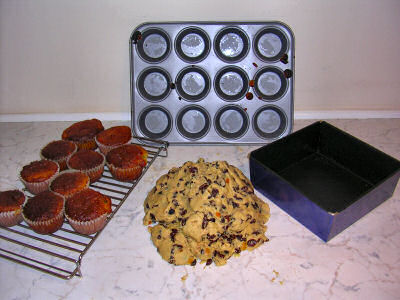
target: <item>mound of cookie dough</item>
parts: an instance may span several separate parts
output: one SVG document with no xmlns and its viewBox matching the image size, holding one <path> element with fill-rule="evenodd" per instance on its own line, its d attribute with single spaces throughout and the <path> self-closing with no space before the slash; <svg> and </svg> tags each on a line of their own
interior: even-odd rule
<svg viewBox="0 0 400 300">
<path fill-rule="evenodd" d="M 208 265 L 214 262 L 217 266 L 224 265 L 232 255 L 236 255 L 245 250 L 253 250 L 268 240 L 265 234 L 267 228 L 265 224 L 270 217 L 269 206 L 256 196 L 251 183 L 240 170 L 224 161 L 206 162 L 201 158 L 197 163 L 187 162 L 178 168 L 172 168 L 169 172 L 158 179 L 155 186 L 149 193 L 144 203 L 145 216 L 143 220 L 144 225 L 152 225 L 148 227 L 153 242 L 163 259 L 174 265 L 195 265 L 198 259 Z"/>
</svg>

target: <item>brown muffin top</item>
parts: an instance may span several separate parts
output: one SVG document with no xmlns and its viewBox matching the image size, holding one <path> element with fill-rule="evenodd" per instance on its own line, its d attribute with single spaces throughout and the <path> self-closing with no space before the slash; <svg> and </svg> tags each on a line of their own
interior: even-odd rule
<svg viewBox="0 0 400 300">
<path fill-rule="evenodd" d="M 60 159 L 69 155 L 75 151 L 77 147 L 76 144 L 71 141 L 63 140 L 56 140 L 58 141 L 53 141 L 48 144 L 41 150 L 41 154 L 44 158 L 52 160 L 56 160 Z"/>
<path fill-rule="evenodd" d="M 143 147 L 136 145 L 130 144 L 128 145 L 124 145 L 113 149 L 106 155 L 107 162 L 119 168 L 129 168 L 139 166 L 144 167 L 147 163 L 147 152 Z"/>
<path fill-rule="evenodd" d="M 82 170 L 86 170 L 94 168 L 102 164 L 105 158 L 102 154 L 93 150 L 82 150 L 72 155 L 68 161 L 68 166 L 73 169 Z"/>
<path fill-rule="evenodd" d="M 89 176 L 82 172 L 78 171 L 72 171 L 72 172 L 68 170 L 60 173 L 50 184 L 50 190 L 60 194 L 67 197 L 72 195 L 88 187 L 90 180 Z"/>
<path fill-rule="evenodd" d="M 79 141 L 86 141 L 92 139 L 100 132 L 104 130 L 104 128 L 100 120 L 96 119 L 89 119 L 91 120 L 86 120 L 74 123 L 69 127 L 64 130 L 62 134 L 62 140 L 69 140 L 78 142 Z"/>
<path fill-rule="evenodd" d="M 24 202 L 25 201 L 25 197 L 24 193 L 18 190 L 8 190 L 6 191 L 0 192 L 0 212 L 5 212 L 14 211 L 20 208 Z"/>
<path fill-rule="evenodd" d="M 23 215 L 28 219 L 34 222 L 50 220 L 56 216 L 62 211 L 64 204 L 64 199 L 62 196 L 50 191 L 44 191 L 33 197 L 27 200 L 27 201 L 23 207 Z"/>
<path fill-rule="evenodd" d="M 36 161 L 32 162 L 28 165 L 24 166 L 20 174 L 22 178 L 23 179 L 28 182 L 42 182 L 50 178 L 58 172 L 59 168 L 58 164 L 55 162 L 48 160 L 39 160 L 41 161 Z"/>
<path fill-rule="evenodd" d="M 96 137 L 97 141 L 104 145 L 108 146 L 112 146 L 121 145 L 126 143 L 130 141 L 131 137 L 132 137 L 131 130 L 128 126 L 116 126 L 107 129 L 99 133 Z"/>
<path fill-rule="evenodd" d="M 84 222 L 96 219 L 97 218 L 106 213 L 108 214 L 112 212 L 111 207 L 111 200 L 108 196 L 101 194 L 101 193 L 91 189 L 86 189 L 74 195 L 66 201 L 65 212 L 68 217 L 76 221 Z"/>
</svg>

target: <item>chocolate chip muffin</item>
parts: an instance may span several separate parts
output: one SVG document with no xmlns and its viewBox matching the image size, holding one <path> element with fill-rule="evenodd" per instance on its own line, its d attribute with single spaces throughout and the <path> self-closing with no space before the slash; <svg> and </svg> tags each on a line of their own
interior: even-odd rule
<svg viewBox="0 0 400 300">
<path fill-rule="evenodd" d="M 68 168 L 79 171 L 83 172 L 89 176 L 91 183 L 95 182 L 100 179 L 104 170 L 105 162 L 105 158 L 103 154 L 92 150 L 81 150 L 76 153 L 70 157 L 67 163 Z"/>
<path fill-rule="evenodd" d="M 23 192 L 16 190 L 9 190 L 0 192 L 0 226 L 10 227 L 19 224 L 23 219 L 21 212 L 22 210 L 22 206 L 24 203 L 26 198 Z"/>
<path fill-rule="evenodd" d="M 36 233 L 43 234 L 49 234 L 53 233 L 58 230 L 62 226 L 64 219 L 64 197 L 56 193 L 49 191 L 44 191 L 33 197 L 28 199 L 23 206 L 22 213 L 23 217 L 25 221 Z"/>
<path fill-rule="evenodd" d="M 77 193 L 66 201 L 65 212 L 65 216 L 74 230 L 82 234 L 92 234 L 97 232 L 105 226 L 108 215 L 112 212 L 111 207 L 111 198 L 92 189 L 89 188 Z"/>
<path fill-rule="evenodd" d="M 41 158 L 57 162 L 60 167 L 60 172 L 68 168 L 66 163 L 69 157 L 70 157 L 76 152 L 78 148 L 76 144 L 71 141 L 61 140 L 56 140 L 58 141 L 53 141 L 49 143 L 41 149 L 40 154 Z"/>
<path fill-rule="evenodd" d="M 129 144 L 127 145 L 123 145 L 111 150 L 106 157 L 107 164 L 113 177 L 118 180 L 123 181 L 130 181 L 135 180 L 141 176 L 143 169 L 147 163 L 147 157 L 148 153 L 144 148 L 138 145 Z"/>
<path fill-rule="evenodd" d="M 106 155 L 109 151 L 119 146 L 124 145 L 130 142 L 132 137 L 131 129 L 127 126 L 114 126 L 103 131 L 98 134 L 95 139 L 98 146 L 101 152 Z"/>
<path fill-rule="evenodd" d="M 28 191 L 33 194 L 37 194 L 43 191 L 48 190 L 49 184 L 54 177 L 59 173 L 59 166 L 56 162 L 48 160 L 44 160 L 34 161 L 27 165 L 23 167 L 20 173 L 20 179 L 26 187 Z"/>
<path fill-rule="evenodd" d="M 77 144 L 79 150 L 85 149 L 90 150 L 94 150 L 98 147 L 95 141 L 95 136 L 100 132 L 104 130 L 104 128 L 100 120 L 96 119 L 89 119 L 91 120 L 86 120 L 74 123 L 69 127 L 64 130 L 62 134 L 62 139 L 71 141 Z"/>
<path fill-rule="evenodd" d="M 90 179 L 88 175 L 82 172 L 75 170 L 67 170 L 62 172 L 54 178 L 50 184 L 49 189 L 52 191 L 62 195 L 67 199 L 72 196 L 76 193 L 88 188 L 90 183 Z"/>
</svg>

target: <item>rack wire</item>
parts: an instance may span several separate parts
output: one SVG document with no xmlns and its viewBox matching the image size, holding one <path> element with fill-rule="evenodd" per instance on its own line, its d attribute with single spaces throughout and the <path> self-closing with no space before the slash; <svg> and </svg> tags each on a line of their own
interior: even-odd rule
<svg viewBox="0 0 400 300">
<path fill-rule="evenodd" d="M 106 165 L 103 175 L 100 180 L 90 185 L 90 187 L 110 197 L 112 201 L 112 212 L 108 217 L 106 225 L 103 229 L 96 233 L 91 235 L 86 235 L 75 232 L 66 219 L 61 229 L 52 234 L 46 235 L 41 235 L 36 233 L 24 222 L 18 225 L 11 227 L 4 227 L 0 226 L 0 257 L 5 259 L 63 279 L 68 280 L 76 276 L 82 277 L 81 266 L 83 256 L 84 256 L 128 197 L 143 176 L 150 167 L 157 157 L 168 157 L 168 143 L 164 141 L 160 141 L 141 137 L 134 137 L 134 144 L 140 145 L 148 151 L 148 155 L 147 164 L 140 177 L 136 180 L 128 182 L 115 181 Z"/>
</svg>

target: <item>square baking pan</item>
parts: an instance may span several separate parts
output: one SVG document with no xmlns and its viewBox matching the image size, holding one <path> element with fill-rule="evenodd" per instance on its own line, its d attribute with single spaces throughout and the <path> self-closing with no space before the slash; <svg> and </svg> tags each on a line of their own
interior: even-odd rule
<svg viewBox="0 0 400 300">
<path fill-rule="evenodd" d="M 298 131 L 251 152 L 250 157 L 250 174 L 253 185 L 260 192 L 319 237 L 326 242 L 335 236 L 383 202 L 392 196 L 400 175 L 400 162 L 366 143 L 324 121 L 318 121 Z"/>
</svg>

